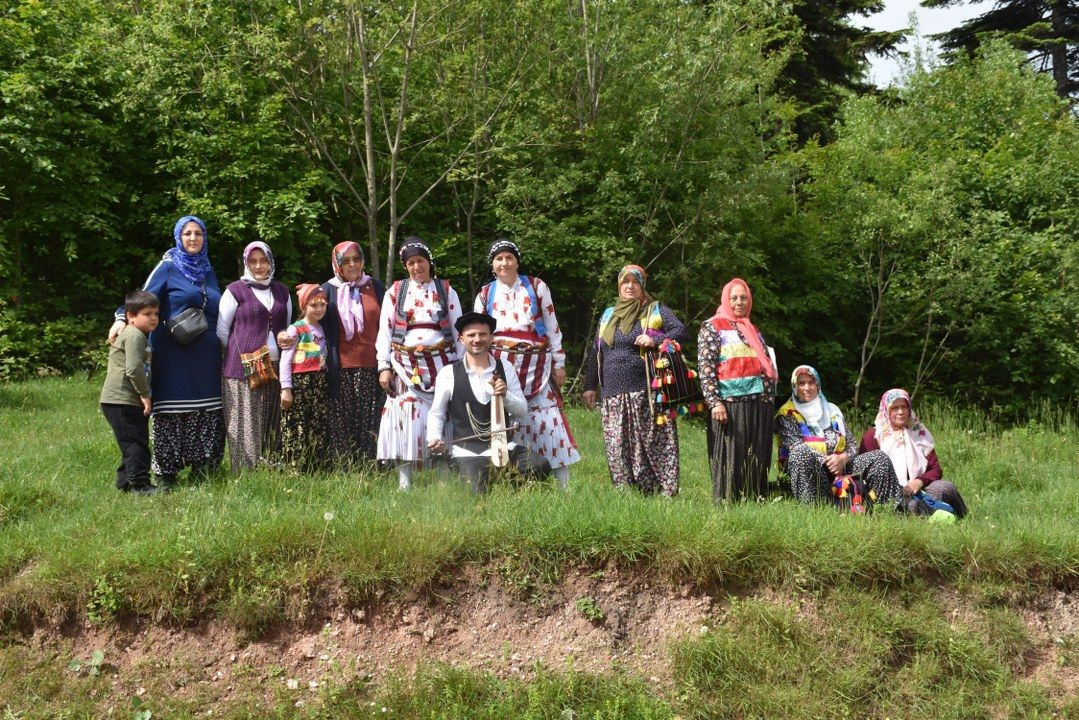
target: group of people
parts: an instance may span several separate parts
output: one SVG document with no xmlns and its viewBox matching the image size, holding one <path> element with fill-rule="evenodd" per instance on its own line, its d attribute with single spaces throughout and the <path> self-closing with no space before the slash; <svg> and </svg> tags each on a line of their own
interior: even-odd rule
<svg viewBox="0 0 1079 720">
<path fill-rule="evenodd" d="M 818 372 L 810 365 L 797 366 L 791 376 L 791 398 L 776 410 L 778 374 L 775 356 L 750 318 L 754 300 L 748 283 L 738 277 L 725 284 L 716 313 L 701 324 L 697 341 L 700 387 L 709 416 L 707 439 L 714 499 L 717 503 L 765 497 L 775 437 L 779 439 L 779 464 L 795 499 L 811 504 L 834 498 L 849 488 L 835 484 L 847 477 L 869 498 L 923 515 L 945 502 L 959 518 L 968 510 L 953 483 L 943 479 L 931 434 L 913 412 L 910 395 L 898 388 L 884 393 L 875 423 L 856 443 L 839 408 L 825 399 Z M 614 485 L 674 497 L 679 489 L 679 454 L 675 416 L 657 414 L 652 392 L 665 386 L 648 382 L 649 354 L 685 342 L 689 332 L 669 307 L 653 299 L 646 290 L 647 273 L 639 265 L 626 265 L 617 276 L 618 301 L 604 311 L 586 357 L 584 402 L 589 409 L 599 404 L 608 463 Z"/>
<path fill-rule="evenodd" d="M 331 279 L 297 285 L 295 308 L 288 288 L 274 278 L 274 256 L 267 243 L 253 242 L 243 250 L 244 275 L 221 291 L 210 262 L 206 225 L 196 216 L 183 216 L 174 227 L 174 244 L 153 270 L 143 288 L 129 295 L 110 332 L 109 372 L 100 402 L 122 452 L 117 487 L 143 494 L 172 486 L 183 469 L 202 475 L 221 464 L 227 439 L 234 472 L 271 462 L 310 472 L 380 461 L 396 468 L 399 488 L 411 488 L 413 470 L 435 454 L 448 454 L 478 493 L 485 490 L 490 479 L 491 441 L 501 426 L 493 407 L 504 406 L 514 430 L 507 447 L 510 463 L 527 476 L 553 475 L 564 489 L 579 452 L 562 407 L 566 355 L 550 289 L 541 279 L 521 273 L 522 253 L 512 240 L 494 242 L 487 257 L 492 276 L 466 313 L 454 287 L 438 275 L 431 251 L 418 236 L 406 239 L 398 254 L 407 276 L 388 287 L 366 274 L 363 250 L 356 242 L 341 242 L 331 250 Z M 725 285 L 716 313 L 702 324 L 698 337 L 699 388 L 709 413 L 708 445 L 714 500 L 724 502 L 765 496 L 775 436 L 779 437 L 779 459 L 795 499 L 815 503 L 833 495 L 838 478 L 856 478 L 860 492 L 918 513 L 928 498 L 948 504 L 960 518 L 967 510 L 954 485 L 943 479 L 932 436 L 914 414 L 909 395 L 900 389 L 885 392 L 876 421 L 857 444 L 838 407 L 826 401 L 816 369 L 802 364 L 791 375 L 791 397 L 776 411 L 778 374 L 775 356 L 751 319 L 752 291 L 739 277 Z M 585 358 L 583 403 L 600 407 L 608 465 L 614 485 L 674 497 L 680 488 L 676 413 L 657 415 L 652 375 L 658 353 L 678 353 L 689 332 L 671 309 L 649 296 L 645 269 L 627 264 L 617 276 L 617 301 L 603 312 Z M 148 416 L 154 418 L 151 462 Z M 696 372 L 688 370 L 689 383 L 696 389 Z"/>
<path fill-rule="evenodd" d="M 123 454 L 116 486 L 143 494 L 173 486 L 184 469 L 198 477 L 220 466 L 227 442 L 233 472 L 269 463 L 310 471 L 354 467 L 377 460 L 395 467 L 402 490 L 411 487 L 413 469 L 437 453 L 448 453 L 479 491 L 487 486 L 466 456 L 491 454 L 454 439 L 472 435 L 484 439 L 494 396 L 504 397 L 517 431 L 508 448 L 522 472 L 539 475 L 553 474 L 562 487 L 568 486 L 569 467 L 580 458 L 563 411 L 560 391 L 566 376 L 562 337 L 549 288 L 540 279 L 520 274 L 521 252 L 511 240 L 495 242 L 488 257 L 494 279 L 484 286 L 467 313 L 451 283 L 437 275 L 431 251 L 418 236 L 405 239 L 398 256 L 408 275 L 387 288 L 366 273 L 363 249 L 353 241 L 338 243 L 331 252 L 332 277 L 325 282 L 297 285 L 294 308 L 289 288 L 275 279 L 274 253 L 265 242 L 252 242 L 243 251 L 243 275 L 222 291 L 209 260 L 209 243 L 205 222 L 191 215 L 179 218 L 173 230 L 174 244 L 158 262 L 141 290 L 129 294 L 109 333 L 110 362 L 101 404 Z M 483 384 L 452 382 L 462 368 L 469 379 L 485 375 Z M 152 415 L 152 454 L 148 419 Z"/>
</svg>

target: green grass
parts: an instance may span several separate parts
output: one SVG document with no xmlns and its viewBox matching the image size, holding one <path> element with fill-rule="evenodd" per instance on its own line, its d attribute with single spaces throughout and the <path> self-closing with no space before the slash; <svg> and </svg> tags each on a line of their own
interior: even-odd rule
<svg viewBox="0 0 1079 720">
<path fill-rule="evenodd" d="M 858 520 L 788 501 L 717 508 L 711 504 L 702 428 L 688 423 L 681 428 L 683 492 L 674 502 L 615 492 L 609 483 L 595 414 L 571 411 L 584 460 L 574 468 L 571 492 L 561 494 L 546 487 L 498 488 L 486 498 L 474 499 L 462 484 L 425 475 L 414 492 L 398 493 L 391 477 L 374 473 L 307 477 L 263 471 L 185 487 L 165 497 L 141 498 L 118 494 L 111 485 L 116 452 L 107 426 L 96 407 L 96 382 L 51 380 L 0 387 L 0 425 L 5 428 L 0 460 L 0 617 L 57 616 L 92 608 L 97 615 L 131 614 L 187 620 L 208 611 L 258 625 L 261 618 L 305 619 L 313 597 L 329 588 L 347 603 L 379 591 L 418 587 L 454 572 L 464 562 L 508 562 L 549 579 L 568 565 L 615 563 L 718 590 L 756 587 L 899 586 L 917 577 L 952 582 L 987 581 L 1031 588 L 1074 587 L 1079 574 L 1079 502 L 1073 420 L 1006 430 L 950 412 L 927 412 L 947 473 L 966 494 L 973 516 L 955 527 L 940 527 L 884 513 Z"/>
<path fill-rule="evenodd" d="M 732 604 L 723 631 L 678 645 L 671 657 L 680 686 L 663 700 L 636 678 L 547 670 L 529 684 L 451 668 L 433 668 L 381 688 L 342 686 L 322 706 L 326 716 L 348 715 L 357 703 L 391 703 L 402 717 L 560 717 L 567 707 L 582 717 L 929 717 L 924 697 L 947 698 L 947 711 L 933 717 L 1046 716 L 1050 711 L 1078 713 L 1073 705 L 1056 705 L 1009 663 L 1019 640 L 975 628 L 958 629 L 901 607 L 896 599 L 943 585 L 1004 602 L 1057 587 L 1073 593 L 1079 583 L 1079 465 L 1074 418 L 1048 409 L 1027 427 L 1006 429 L 945 407 L 921 408 L 936 437 L 946 475 L 961 488 L 973 512 L 965 522 L 945 527 L 880 512 L 869 518 L 853 518 L 787 501 L 714 508 L 701 425 L 681 424 L 682 494 L 672 502 L 611 489 L 596 414 L 569 411 L 582 454 L 567 494 L 538 485 L 495 489 L 487 498 L 472 498 L 463 484 L 424 473 L 413 492 L 399 493 L 392 477 L 375 473 L 300 477 L 266 471 L 216 479 L 157 498 L 121 496 L 112 486 L 117 451 L 96 403 L 98 381 L 51 379 L 0 387 L 0 630 L 33 619 L 87 618 L 98 624 L 133 615 L 171 623 L 220 616 L 254 638 L 279 623 L 308 621 L 321 602 L 356 604 L 380 592 L 404 591 L 454 576 L 464 563 L 492 565 L 525 593 L 556 579 L 568 567 L 615 565 L 662 580 L 689 581 L 716 595 L 771 589 L 837 603 L 837 616 L 826 624 L 759 601 Z M 95 678 L 72 681 L 50 661 L 14 641 L 0 644 L 0 693 L 15 692 L 15 667 L 30 667 L 36 685 L 56 688 L 68 700 L 46 700 L 41 707 L 95 708 Z M 170 706 L 171 716 L 187 713 L 182 703 Z M 282 716 L 308 712 L 288 705 Z"/>
</svg>

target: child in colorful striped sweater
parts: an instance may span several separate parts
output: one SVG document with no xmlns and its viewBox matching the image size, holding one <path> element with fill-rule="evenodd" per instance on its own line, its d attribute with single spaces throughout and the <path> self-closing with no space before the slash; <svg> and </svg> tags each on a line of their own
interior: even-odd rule
<svg viewBox="0 0 1079 720">
<path fill-rule="evenodd" d="M 303 472 L 316 472 L 327 467 L 329 460 L 329 401 L 326 365 L 326 339 L 320 322 L 328 309 L 326 292 L 317 284 L 305 283 L 297 286 L 298 306 L 303 316 L 287 328 L 287 334 L 296 339 L 296 343 L 281 353 L 280 368 L 282 418 L 281 422 L 282 454 L 284 463 L 293 469 Z"/>
</svg>

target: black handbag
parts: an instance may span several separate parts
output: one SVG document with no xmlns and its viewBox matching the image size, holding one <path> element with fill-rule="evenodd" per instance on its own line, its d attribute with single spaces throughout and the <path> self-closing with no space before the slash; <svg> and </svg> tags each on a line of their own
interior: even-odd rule
<svg viewBox="0 0 1079 720">
<path fill-rule="evenodd" d="M 205 290 L 205 283 L 202 287 L 203 303 L 202 308 L 187 308 L 172 318 L 166 324 L 172 339 L 181 345 L 186 345 L 198 338 L 207 330 L 208 326 L 205 314 L 205 308 L 207 301 L 207 294 Z"/>
<path fill-rule="evenodd" d="M 683 416 L 705 411 L 707 407 L 701 390 L 696 371 L 689 367 L 682 354 L 680 344 L 670 339 L 664 339 L 657 348 L 641 351 L 649 390 L 650 408 L 657 425 L 663 425 L 679 416 Z"/>
</svg>

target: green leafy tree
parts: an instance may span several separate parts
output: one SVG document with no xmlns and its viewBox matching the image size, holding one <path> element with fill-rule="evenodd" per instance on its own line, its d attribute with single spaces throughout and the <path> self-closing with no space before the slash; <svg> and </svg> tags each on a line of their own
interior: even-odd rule
<svg viewBox="0 0 1079 720">
<path fill-rule="evenodd" d="M 1075 271 L 1079 255 L 1074 242 L 1079 206 L 1079 128 L 1047 78 L 1024 69 L 1023 56 L 1000 43 L 989 43 L 978 56 L 931 72 L 917 71 L 895 105 L 864 97 L 847 103 L 840 137 L 834 145 L 805 152 L 811 177 L 804 212 L 810 225 L 821 232 L 819 250 L 835 258 L 821 282 L 833 285 L 837 294 L 857 290 L 856 302 L 832 300 L 839 311 L 828 331 L 844 335 L 847 348 L 861 347 L 857 365 L 846 362 L 846 380 L 858 393 L 898 384 L 926 387 L 1018 411 L 1034 394 L 1059 399 L 1074 397 L 1074 384 L 1079 378 L 1076 325 L 1065 319 L 1079 310 Z"/>
</svg>

